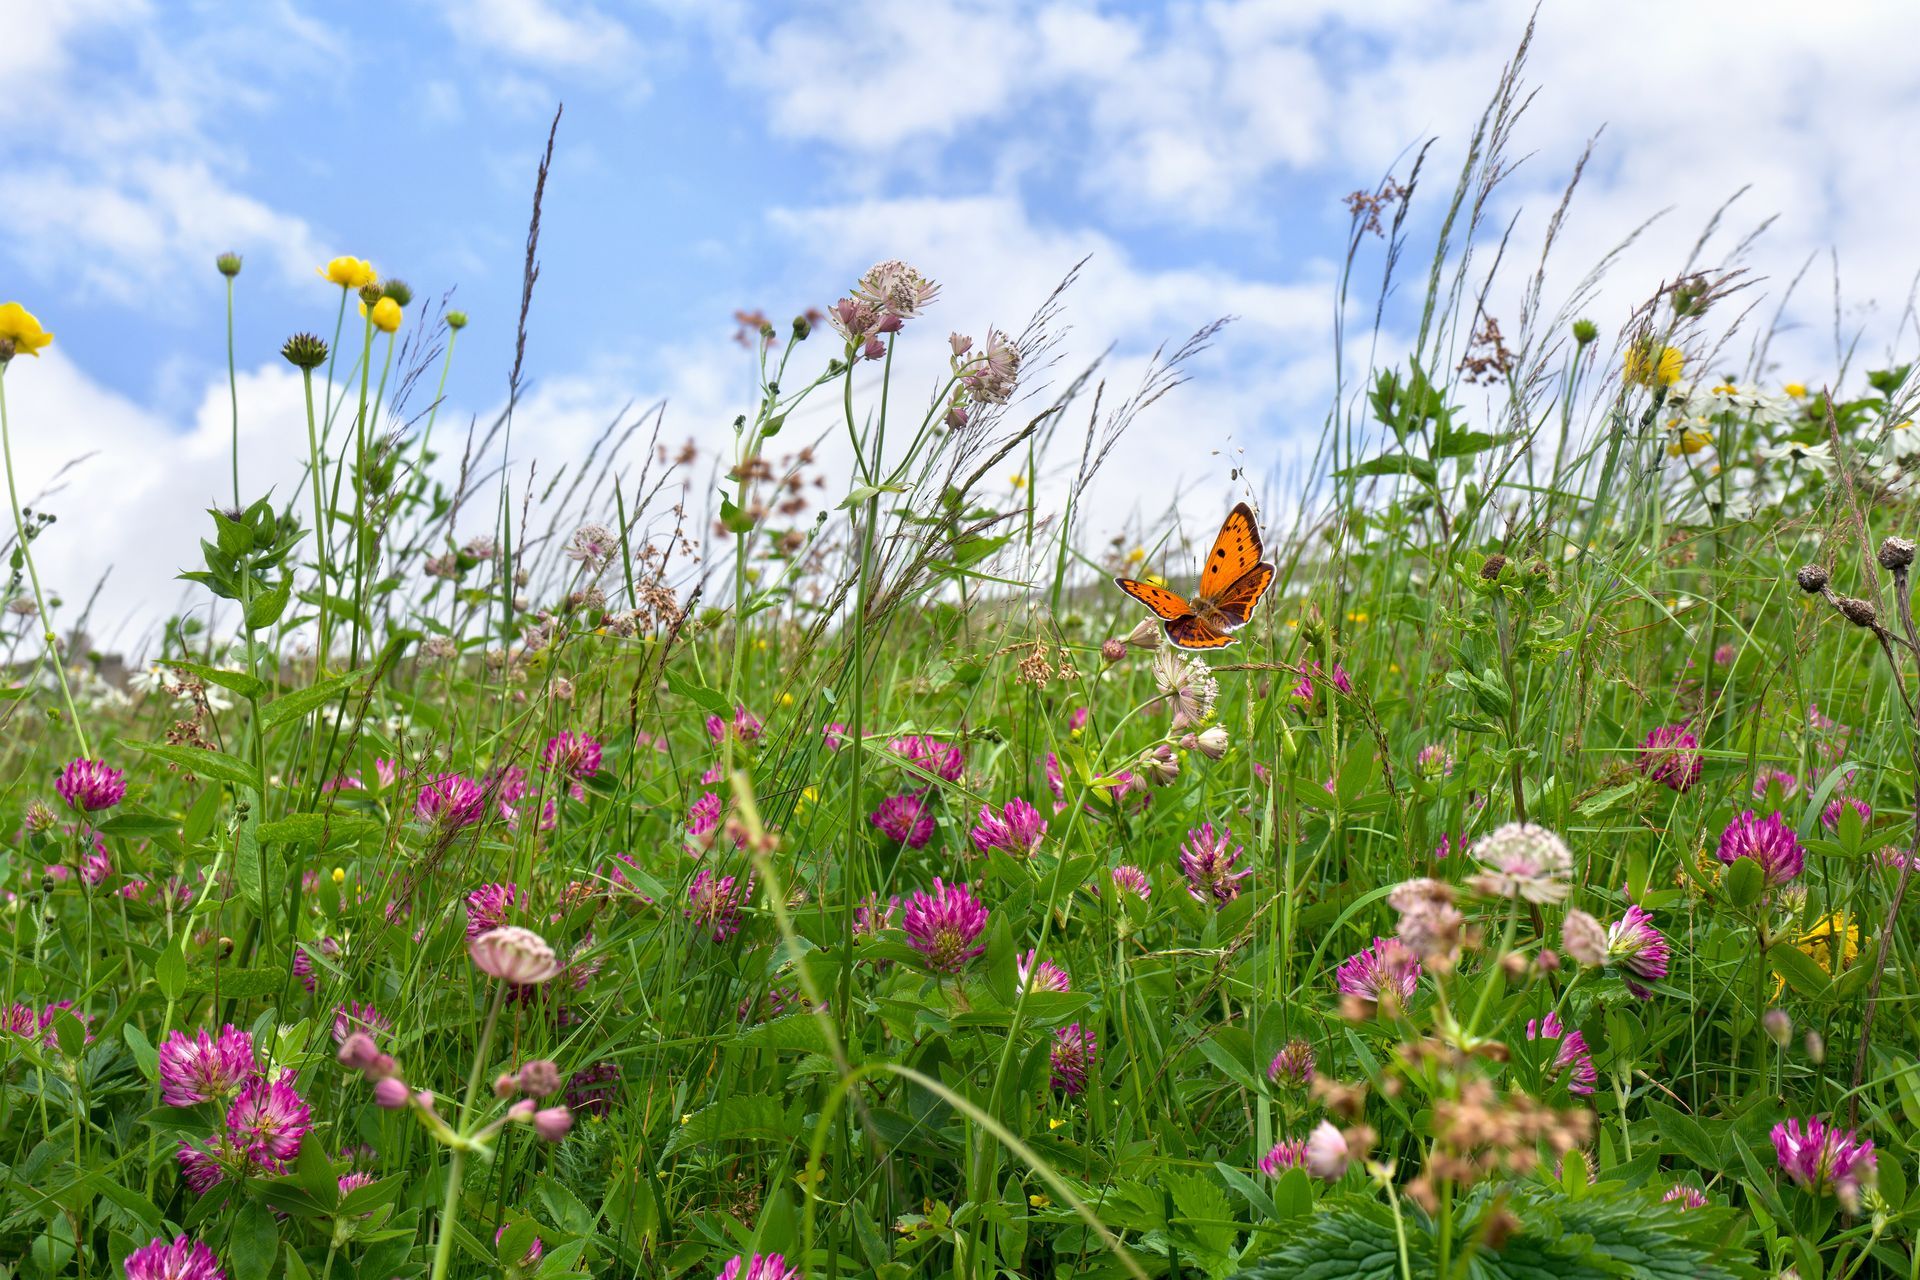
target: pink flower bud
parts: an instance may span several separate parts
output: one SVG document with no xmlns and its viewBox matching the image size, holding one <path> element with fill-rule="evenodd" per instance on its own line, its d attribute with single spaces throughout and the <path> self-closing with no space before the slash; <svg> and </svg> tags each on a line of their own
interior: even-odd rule
<svg viewBox="0 0 1920 1280">
<path fill-rule="evenodd" d="M 1305 1153 L 1305 1165 L 1312 1176 L 1328 1182 L 1336 1181 L 1344 1175 L 1350 1158 L 1347 1142 L 1343 1134 L 1329 1122 L 1323 1120 L 1307 1139 Z"/>
<path fill-rule="evenodd" d="M 349 1069 L 365 1072 L 377 1061 L 380 1055 L 372 1038 L 364 1032 L 353 1032 L 341 1043 L 337 1056 L 340 1063 Z"/>
<path fill-rule="evenodd" d="M 384 1109 L 397 1110 L 407 1106 L 410 1098 L 410 1092 L 405 1082 L 396 1076 L 389 1076 L 379 1080 L 374 1087 L 374 1098 L 377 1104 Z"/>
<path fill-rule="evenodd" d="M 528 1062 L 522 1065 L 516 1075 L 516 1082 L 519 1089 L 529 1096 L 538 1097 L 553 1093 L 559 1088 L 561 1081 L 559 1069 L 553 1061 L 542 1059 Z"/>
<path fill-rule="evenodd" d="M 565 1106 L 542 1109 L 536 1112 L 533 1118 L 533 1123 L 537 1134 L 546 1141 L 557 1142 L 563 1139 L 571 1129 L 573 1120 L 570 1112 Z"/>
<path fill-rule="evenodd" d="M 551 946 L 537 934 L 518 926 L 503 926 L 482 934 L 469 943 L 470 958 L 483 973 L 514 985 L 535 985 L 546 982 L 559 972 L 561 965 Z"/>
<path fill-rule="evenodd" d="M 497 1075 L 492 1085 L 492 1089 L 495 1096 L 503 1099 L 512 1095 L 516 1089 L 516 1079 L 511 1073 L 502 1073 Z"/>
</svg>

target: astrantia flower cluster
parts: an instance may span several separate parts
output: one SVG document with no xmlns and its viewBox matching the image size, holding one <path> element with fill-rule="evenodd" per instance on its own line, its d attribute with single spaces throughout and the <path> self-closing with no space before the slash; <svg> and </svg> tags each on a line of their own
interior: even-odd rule
<svg viewBox="0 0 1920 1280">
<path fill-rule="evenodd" d="M 1470 853 L 1483 869 L 1467 881 L 1475 891 L 1491 897 L 1517 898 L 1541 905 L 1563 901 L 1571 891 L 1572 855 L 1566 843 L 1554 832 L 1532 823 L 1514 822 L 1498 828 L 1475 843 Z"/>
</svg>

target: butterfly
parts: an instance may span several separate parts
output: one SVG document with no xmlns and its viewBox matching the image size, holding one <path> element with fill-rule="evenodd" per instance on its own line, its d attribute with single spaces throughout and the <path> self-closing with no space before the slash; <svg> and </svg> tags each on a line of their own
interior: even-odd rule
<svg viewBox="0 0 1920 1280">
<path fill-rule="evenodd" d="M 1275 566 L 1262 561 L 1262 542 L 1252 510 L 1241 502 L 1227 516 L 1203 567 L 1197 593 L 1191 602 L 1165 588 L 1130 579 L 1115 578 L 1116 586 L 1151 609 L 1164 622 L 1166 635 L 1175 646 L 1186 649 L 1211 649 L 1233 644 L 1231 632 L 1246 624 L 1257 602 L 1275 577 Z"/>
</svg>

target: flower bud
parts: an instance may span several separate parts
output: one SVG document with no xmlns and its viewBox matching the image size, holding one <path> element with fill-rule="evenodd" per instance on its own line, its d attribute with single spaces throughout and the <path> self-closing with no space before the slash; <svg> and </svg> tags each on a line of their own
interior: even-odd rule
<svg viewBox="0 0 1920 1280">
<path fill-rule="evenodd" d="M 556 1092 L 561 1082 L 558 1067 L 552 1060 L 540 1059 L 524 1063 L 516 1074 L 516 1079 L 519 1089 L 526 1094 L 537 1097 Z"/>
<path fill-rule="evenodd" d="M 281 353 L 288 362 L 301 369 L 311 370 L 325 363 L 329 355 L 327 343 L 316 335 L 302 332 L 290 337 L 282 347 Z"/>
<path fill-rule="evenodd" d="M 454 310 L 447 313 L 445 317 L 446 323 L 450 329 L 456 332 L 465 328 L 468 323 L 468 315 L 463 311 Z"/>
<path fill-rule="evenodd" d="M 570 1112 L 565 1106 L 540 1109 L 534 1114 L 532 1122 L 536 1132 L 541 1139 L 551 1142 L 557 1142 L 563 1139 L 571 1129 L 573 1120 Z"/>
<path fill-rule="evenodd" d="M 396 278 L 385 281 L 380 288 L 383 296 L 390 299 L 403 308 L 410 304 L 414 296 L 410 286 L 402 280 Z"/>
<path fill-rule="evenodd" d="M 216 267 L 222 275 L 230 279 L 237 276 L 240 272 L 242 267 L 242 257 L 237 253 L 229 251 L 219 255 L 216 259 Z"/>
<path fill-rule="evenodd" d="M 1762 1018 L 1762 1025 L 1766 1033 L 1776 1046 L 1784 1049 L 1791 1038 L 1792 1030 L 1792 1020 L 1785 1010 L 1778 1008 L 1773 1008 L 1766 1011 Z"/>
<path fill-rule="evenodd" d="M 368 1034 L 356 1031 L 349 1035 L 340 1045 L 337 1056 L 339 1062 L 347 1068 L 364 1072 L 373 1065 L 379 1055 L 376 1044 Z"/>
<path fill-rule="evenodd" d="M 1103 642 L 1101 649 L 1101 654 L 1103 661 L 1109 664 L 1117 663 L 1125 657 L 1127 649 L 1126 641 L 1119 638 L 1110 638 Z"/>
<path fill-rule="evenodd" d="M 1882 568 L 1897 573 L 1906 569 L 1913 563 L 1915 556 L 1915 545 L 1913 541 L 1895 536 L 1890 536 L 1884 540 L 1879 549 L 1877 559 Z"/>
<path fill-rule="evenodd" d="M 1572 328 L 1572 333 L 1576 342 L 1580 347 L 1584 347 L 1596 341 L 1598 336 L 1598 329 L 1596 324 L 1590 320 L 1581 319 L 1574 322 Z"/>
<path fill-rule="evenodd" d="M 1210 760 L 1220 760 L 1227 751 L 1230 741 L 1228 732 L 1224 727 L 1216 724 L 1209 727 L 1197 734 L 1188 733 L 1182 740 L 1183 748 L 1198 751 Z"/>
<path fill-rule="evenodd" d="M 1324 1119 L 1306 1140 L 1304 1164 L 1311 1176 L 1329 1182 L 1336 1181 L 1345 1174 L 1350 1157 L 1348 1145 L 1341 1131 Z"/>
<path fill-rule="evenodd" d="M 1796 581 L 1802 591 L 1811 594 L 1819 593 L 1828 587 L 1830 580 L 1828 572 L 1824 567 L 1810 564 L 1802 567 L 1796 574 Z"/>
<path fill-rule="evenodd" d="M 516 1091 L 517 1083 L 514 1074 L 504 1072 L 497 1075 L 492 1085 L 492 1090 L 495 1097 L 503 1099 L 509 1097 Z"/>
<path fill-rule="evenodd" d="M 1604 927 L 1591 914 L 1575 909 L 1569 911 L 1563 923 L 1562 943 L 1566 951 L 1577 963 L 1587 967 L 1597 967 L 1605 964 L 1608 954 L 1607 936 Z"/>
<path fill-rule="evenodd" d="M 1158 651 L 1163 641 L 1162 628 L 1153 619 L 1143 619 L 1125 639 L 1124 643 L 1128 646 L 1146 651 Z"/>
<path fill-rule="evenodd" d="M 804 341 L 811 333 L 811 322 L 805 314 L 795 315 L 791 326 L 793 341 Z"/>
<path fill-rule="evenodd" d="M 1497 579 L 1507 563 L 1507 557 L 1500 553 L 1493 553 L 1484 561 L 1479 573 L 1481 579 L 1487 581 L 1493 581 Z"/>
<path fill-rule="evenodd" d="M 1817 1031 L 1809 1030 L 1806 1034 L 1804 1043 L 1807 1056 L 1814 1065 L 1820 1065 L 1824 1063 L 1826 1055 L 1826 1048 L 1824 1039 Z"/>
<path fill-rule="evenodd" d="M 405 1082 L 397 1076 L 389 1076 L 377 1081 L 373 1092 L 376 1103 L 384 1109 L 397 1110 L 406 1108 L 412 1094 Z"/>
</svg>

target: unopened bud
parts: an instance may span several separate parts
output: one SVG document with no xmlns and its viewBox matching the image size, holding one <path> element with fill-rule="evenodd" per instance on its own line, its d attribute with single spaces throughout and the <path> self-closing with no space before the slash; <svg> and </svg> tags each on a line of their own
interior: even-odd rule
<svg viewBox="0 0 1920 1280">
<path fill-rule="evenodd" d="M 1790 1017 L 1783 1009 L 1773 1008 L 1766 1011 L 1762 1018 L 1762 1025 L 1769 1038 L 1780 1048 L 1785 1048 L 1791 1037 L 1792 1031 L 1792 1022 Z"/>
<path fill-rule="evenodd" d="M 1119 663 L 1126 655 L 1127 642 L 1119 638 L 1109 638 L 1102 644 L 1101 651 L 1102 660 L 1109 664 Z"/>
<path fill-rule="evenodd" d="M 1573 337 L 1579 346 L 1584 347 L 1597 340 L 1598 334 L 1598 326 L 1590 320 L 1582 319 L 1574 322 L 1572 328 Z"/>
<path fill-rule="evenodd" d="M 1810 564 L 1802 567 L 1795 575 L 1795 579 L 1801 590 L 1809 594 L 1816 594 L 1826 589 L 1831 581 L 1828 572 L 1824 567 Z"/>
<path fill-rule="evenodd" d="M 1824 1039 L 1817 1031 L 1810 1030 L 1806 1033 L 1805 1042 L 1805 1049 L 1808 1057 L 1814 1065 L 1820 1065 L 1825 1062 L 1826 1050 Z"/>
<path fill-rule="evenodd" d="M 230 251 L 220 254 L 216 259 L 216 267 L 222 275 L 231 279 L 240 273 L 242 265 L 242 257 L 238 254 Z"/>
<path fill-rule="evenodd" d="M 454 310 L 447 313 L 445 319 L 448 327 L 456 332 L 465 328 L 468 323 L 468 315 L 463 311 Z"/>
</svg>

